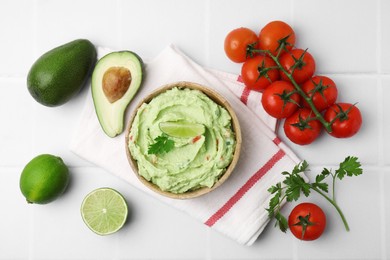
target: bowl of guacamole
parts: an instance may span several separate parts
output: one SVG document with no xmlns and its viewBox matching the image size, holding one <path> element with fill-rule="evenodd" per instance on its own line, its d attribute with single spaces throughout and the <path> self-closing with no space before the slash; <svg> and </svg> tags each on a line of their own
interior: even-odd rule
<svg viewBox="0 0 390 260">
<path fill-rule="evenodd" d="M 207 87 L 191 82 L 175 82 L 161 87 L 149 94 L 140 102 L 130 118 L 125 135 L 127 157 L 132 168 L 141 182 L 152 190 L 167 197 L 179 199 L 187 199 L 197 197 L 208 193 L 220 186 L 231 175 L 240 155 L 241 141 L 241 132 L 238 119 L 230 104 L 217 92 Z"/>
</svg>

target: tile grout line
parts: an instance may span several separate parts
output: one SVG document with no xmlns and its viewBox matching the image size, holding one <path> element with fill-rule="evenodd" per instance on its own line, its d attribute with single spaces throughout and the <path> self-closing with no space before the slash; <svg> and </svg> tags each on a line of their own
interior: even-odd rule
<svg viewBox="0 0 390 260">
<path fill-rule="evenodd" d="M 380 205 L 380 222 L 382 227 L 381 238 L 381 247 L 382 259 L 386 259 L 386 240 L 385 242 L 386 234 L 386 229 L 385 206 L 385 201 L 386 201 L 385 197 L 384 176 L 384 171 L 386 167 L 384 165 L 384 147 L 383 142 L 384 136 L 383 127 L 383 120 L 384 116 L 383 109 L 383 87 L 380 75 L 377 80 L 378 91 L 377 95 L 378 100 L 377 107 L 378 111 L 382 112 L 379 117 L 380 119 L 378 123 L 379 124 L 378 129 L 378 134 L 379 138 L 378 143 L 378 169 L 380 169 L 379 175 L 380 185 L 379 183 Z"/>
<path fill-rule="evenodd" d="M 294 17 L 295 17 L 294 14 L 295 13 L 294 10 L 295 12 L 294 6 L 295 2 L 294 4 L 294 0 L 290 0 L 290 13 L 291 25 L 294 29 L 295 26 L 294 21 L 295 20 Z"/>
<path fill-rule="evenodd" d="M 18 75 L 14 74 L 16 75 L 10 74 L 0 74 L 0 79 L 5 80 L 9 80 L 18 81 L 23 80 L 27 77 L 24 75 Z"/>
<path fill-rule="evenodd" d="M 343 76 L 350 77 L 354 76 L 369 77 L 377 77 L 378 75 L 382 77 L 390 77 L 390 73 L 388 72 L 363 72 L 358 71 L 354 72 L 322 72 L 321 74 L 327 75 L 330 76 Z M 0 80 L 5 80 L 20 81 L 25 80 L 25 79 L 27 75 L 5 74 L 0 74 Z M 206 63 L 209 63 L 209 56 L 208 39 L 209 37 L 207 35 L 205 42 L 205 49 Z M 121 46 L 123 44 L 123 40 L 122 33 L 118 33 L 118 41 Z M 35 43 L 33 49 L 33 51 L 36 55 L 37 52 L 37 48 Z M 204 31 L 209 34 L 209 32 L 208 28 Z"/>
<path fill-rule="evenodd" d="M 122 24 L 123 16 L 123 1 L 121 0 L 116 0 L 116 12 L 117 34 L 117 38 L 120 49 L 123 49 L 123 28 Z M 118 237 L 115 242 L 114 252 L 116 252 L 112 255 L 112 259 L 120 259 L 120 254 L 119 237 Z"/>
<path fill-rule="evenodd" d="M 205 51 L 205 63 L 208 65 L 206 66 L 210 66 L 210 12 L 211 14 L 210 8 L 210 4 L 211 6 L 210 0 L 206 0 L 205 3 L 205 23 L 204 27 L 205 33 L 204 47 Z"/>
<path fill-rule="evenodd" d="M 378 170 L 390 171 L 390 165 L 383 165 L 381 166 L 366 164 L 364 168 L 365 169 L 371 171 L 380 171 Z M 91 169 L 98 168 L 94 165 L 90 164 L 91 165 L 88 164 L 84 165 L 69 165 L 69 167 L 77 169 Z M 0 165 L 0 168 L 5 169 L 18 170 L 23 166 L 19 165 Z M 314 164 L 310 164 L 310 169 L 314 171 L 314 170 L 318 170 L 319 171 L 323 169 L 324 165 L 325 164 L 316 164 L 312 163 Z M 334 169 L 338 167 L 340 165 L 336 164 L 327 164 L 326 167 Z"/>
<path fill-rule="evenodd" d="M 210 0 L 205 0 L 204 6 L 205 10 L 204 15 L 205 13 L 204 22 L 204 27 L 205 37 L 204 41 L 205 59 L 205 64 L 210 67 L 210 16 L 211 12 L 210 7 L 211 9 L 211 4 Z M 211 229 L 209 229 L 205 232 L 207 232 L 207 238 L 205 255 L 205 259 L 208 260 L 212 259 L 212 252 L 211 247 L 212 249 L 211 243 L 212 245 L 211 233 Z"/>
<path fill-rule="evenodd" d="M 299 259 L 298 246 L 297 241 L 294 239 L 293 238 L 291 252 L 291 256 L 293 260 Z M 295 2 L 294 0 L 290 0 L 290 14 L 291 24 L 294 29 L 295 25 L 294 20 L 295 15 L 295 11 L 294 6 L 295 6 Z M 292 235 L 291 238 L 292 240 Z"/>
<path fill-rule="evenodd" d="M 207 231 L 206 229 L 207 240 L 206 245 L 207 243 L 207 248 L 205 254 L 205 260 L 210 260 L 212 259 L 211 246 L 211 229 L 210 227 Z"/>
<path fill-rule="evenodd" d="M 117 23 L 118 33 L 117 38 L 118 36 L 118 42 L 121 49 L 123 49 L 123 28 L 122 24 L 123 16 L 123 2 L 122 0 L 118 0 L 116 1 L 117 5 L 116 4 L 117 12 Z"/>
<path fill-rule="evenodd" d="M 34 259 L 34 236 L 35 232 L 34 209 L 32 206 L 29 211 L 29 236 L 28 255 L 28 259 Z M 38 9 L 38 5 L 37 0 L 33 1 L 32 24 L 33 38 L 32 43 L 33 45 L 32 49 L 34 57 L 36 57 L 37 53 L 37 25 Z M 36 120 L 30 119 L 31 120 L 32 120 L 31 124 L 32 128 L 30 132 L 31 138 L 30 148 L 30 152 L 32 155 L 35 145 L 35 140 L 34 135 L 36 131 L 36 124 L 32 123 Z M 30 104 L 32 107 L 33 113 L 33 117 L 37 116 L 36 115 L 36 110 L 34 105 L 33 107 L 33 99 L 32 101 L 31 99 Z"/>
<path fill-rule="evenodd" d="M 382 7 L 382 0 L 377 0 L 377 22 L 376 20 L 377 26 L 376 35 L 377 41 L 376 58 L 378 77 L 377 76 L 378 94 L 377 92 L 378 98 L 377 108 L 380 113 L 380 119 L 378 123 L 379 125 L 378 129 L 379 133 L 378 152 L 379 156 L 378 161 L 379 167 L 384 167 L 384 147 L 383 143 L 384 139 L 383 122 L 384 115 L 383 111 L 384 105 L 383 91 L 382 76 L 382 64 L 381 60 L 382 50 L 382 32 L 383 30 L 381 21 L 382 21 L 381 9 Z M 387 252 L 386 239 L 386 221 L 385 202 L 386 204 L 384 181 L 384 173 L 383 169 L 380 173 L 380 214 L 381 220 L 380 220 L 382 228 L 381 231 L 381 258 L 386 259 Z"/>
</svg>

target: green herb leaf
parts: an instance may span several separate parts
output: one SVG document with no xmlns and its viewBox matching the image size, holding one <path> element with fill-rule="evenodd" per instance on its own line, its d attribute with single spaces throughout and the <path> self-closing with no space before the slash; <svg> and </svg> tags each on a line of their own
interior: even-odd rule
<svg viewBox="0 0 390 260">
<path fill-rule="evenodd" d="M 287 201 L 291 202 L 292 201 L 297 201 L 299 198 L 302 191 L 306 197 L 310 194 L 310 185 L 307 183 L 305 181 L 298 173 L 294 173 L 290 176 L 286 177 L 285 181 L 282 183 L 286 184 L 287 188 L 286 193 L 286 197 Z"/>
<path fill-rule="evenodd" d="M 324 180 L 329 174 L 330 176 L 331 172 L 329 169 L 325 168 L 324 168 L 321 173 L 321 174 L 323 177 Z"/>
<path fill-rule="evenodd" d="M 174 148 L 174 141 L 168 138 L 169 137 L 165 135 L 161 135 L 157 137 L 154 140 L 155 143 L 151 144 L 148 149 L 148 154 L 161 154 L 166 153 L 170 151 Z"/>
<path fill-rule="evenodd" d="M 272 186 L 267 190 L 272 194 L 276 193 L 276 192 L 281 190 L 281 185 L 282 184 L 278 183 L 274 186 Z"/>
<path fill-rule="evenodd" d="M 317 188 L 323 191 L 328 193 L 328 185 L 327 183 L 323 183 L 317 182 L 319 183 L 315 182 L 317 183 L 313 183 L 313 187 Z"/>
<path fill-rule="evenodd" d="M 328 184 L 323 182 L 327 176 L 331 174 L 331 172 L 326 168 L 324 168 L 322 172 L 316 176 L 315 182 L 311 184 L 313 185 L 312 186 L 321 190 L 325 192 L 328 192 Z"/>
<path fill-rule="evenodd" d="M 306 171 L 308 169 L 309 165 L 307 162 L 307 161 L 304 160 L 304 161 L 300 163 L 295 166 L 292 172 L 292 174 L 297 174 L 302 173 Z"/>
<path fill-rule="evenodd" d="M 269 189 L 269 191 L 272 190 L 275 195 L 271 198 L 269 203 L 269 207 L 267 210 L 269 214 L 270 217 L 272 217 L 275 215 L 275 211 L 278 211 L 280 207 L 282 190 L 281 188 L 281 184 L 279 183 L 276 185 Z"/>
<path fill-rule="evenodd" d="M 337 177 L 341 180 L 343 179 L 345 175 L 349 176 L 349 177 L 353 176 L 357 176 L 362 174 L 363 170 L 362 170 L 360 162 L 359 162 L 357 157 L 348 156 L 342 163 L 340 163 L 339 167 L 340 168 L 335 171 Z"/>
<path fill-rule="evenodd" d="M 298 200 L 302 191 L 306 197 L 310 195 L 310 185 L 307 183 L 305 181 L 300 175 L 300 173 L 302 173 L 308 169 L 308 164 L 305 160 L 303 162 L 296 165 L 293 170 L 291 174 L 287 173 L 286 176 L 285 180 L 283 182 L 286 186 L 287 187 L 286 194 L 286 200 L 290 202 Z"/>
<path fill-rule="evenodd" d="M 288 228 L 288 222 L 286 218 L 287 217 L 285 217 L 279 212 L 278 211 L 275 215 L 276 222 L 275 225 L 276 227 L 277 225 L 282 232 L 286 232 Z"/>
</svg>

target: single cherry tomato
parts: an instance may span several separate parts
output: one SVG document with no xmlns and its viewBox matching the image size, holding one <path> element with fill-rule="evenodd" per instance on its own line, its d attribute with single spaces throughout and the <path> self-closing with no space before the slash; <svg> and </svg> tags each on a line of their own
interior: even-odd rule
<svg viewBox="0 0 390 260">
<path fill-rule="evenodd" d="M 320 207 L 312 203 L 301 203 L 294 208 L 291 212 L 288 219 L 288 224 L 291 231 L 293 235 L 299 239 L 307 241 L 314 240 L 320 237 L 325 229 L 326 225 L 326 216 L 323 211 Z"/>
<path fill-rule="evenodd" d="M 359 109 L 355 105 L 347 103 L 336 103 L 327 109 L 324 115 L 324 118 L 326 121 L 331 123 L 332 132 L 328 133 L 337 138 L 346 138 L 350 137 L 354 135 L 358 132 L 361 127 L 362 123 L 362 117 Z"/>
<path fill-rule="evenodd" d="M 329 107 L 335 103 L 338 95 L 338 90 L 333 80 L 325 76 L 315 76 L 302 84 L 302 90 L 310 97 L 311 97 L 315 107 L 320 112 L 324 110 Z M 310 106 L 305 100 L 302 104 L 306 107 L 310 108 Z"/>
<path fill-rule="evenodd" d="M 246 86 L 250 89 L 257 91 L 262 91 L 269 85 L 273 82 L 279 79 L 280 75 L 275 63 L 270 57 L 264 56 L 257 56 L 246 60 L 241 69 L 241 73 L 242 79 Z"/>
<path fill-rule="evenodd" d="M 268 114 L 276 118 L 286 118 L 293 114 L 298 107 L 300 100 L 300 96 L 295 90 L 295 89 L 291 83 L 284 81 L 275 81 L 267 87 L 263 93 L 261 101 L 264 109 Z"/>
<path fill-rule="evenodd" d="M 262 50 L 269 50 L 275 57 L 278 53 L 282 43 L 283 43 L 284 47 L 280 53 L 284 53 L 286 49 L 290 51 L 295 44 L 295 33 L 293 29 L 286 23 L 282 21 L 272 21 L 263 27 L 259 34 L 259 48 Z"/>
<path fill-rule="evenodd" d="M 234 62 L 239 63 L 244 62 L 247 58 L 251 57 L 250 50 L 252 48 L 256 49 L 258 46 L 258 38 L 255 32 L 245 27 L 241 27 L 233 30 L 234 31 L 229 32 L 225 39 L 224 44 L 224 48 L 225 52 L 229 59 Z"/>
<path fill-rule="evenodd" d="M 315 61 L 311 54 L 304 50 L 300 49 L 292 49 L 289 53 L 285 53 L 281 56 L 279 60 L 282 66 L 287 72 L 291 74 L 296 83 L 300 84 L 306 81 L 312 77 L 315 71 Z M 281 72 L 282 79 L 286 81 L 290 81 L 290 80 L 285 73 Z"/>
<path fill-rule="evenodd" d="M 315 120 L 315 115 L 310 109 L 306 108 L 300 108 L 293 114 L 286 119 L 284 123 L 284 130 L 287 137 L 293 142 L 300 145 L 306 145 L 312 143 L 320 134 L 322 129 L 322 125 L 316 118 Z"/>
</svg>

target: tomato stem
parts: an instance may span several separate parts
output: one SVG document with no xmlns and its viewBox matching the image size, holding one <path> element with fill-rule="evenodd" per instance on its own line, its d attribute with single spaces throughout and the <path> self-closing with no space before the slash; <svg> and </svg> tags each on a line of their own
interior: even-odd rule
<svg viewBox="0 0 390 260">
<path fill-rule="evenodd" d="M 332 174 L 332 200 L 336 202 L 335 195 L 335 189 L 336 175 L 334 174 Z"/>
<path fill-rule="evenodd" d="M 295 226 L 301 226 L 302 228 L 301 238 L 303 241 L 307 228 L 307 227 L 316 225 L 316 223 L 312 222 L 309 220 L 311 215 L 310 216 L 310 213 L 305 216 L 303 216 L 299 215 L 298 217 L 299 221 L 292 225 Z"/>
<path fill-rule="evenodd" d="M 277 65 L 281 72 L 285 74 L 293 85 L 296 90 L 301 97 L 308 103 L 311 109 L 314 113 L 322 125 L 323 125 L 327 132 L 331 133 L 332 131 L 332 123 L 334 122 L 327 122 L 322 115 L 315 106 L 311 97 L 308 96 L 294 79 L 292 75 L 294 73 L 289 73 L 281 64 L 279 61 L 279 57 L 280 53 L 279 53 L 275 56 L 268 50 L 253 49 L 252 51 L 262 53 L 269 56 Z M 302 59 L 304 54 L 302 54 L 302 55 L 296 62 L 296 64 Z M 295 67 L 299 65 L 295 65 L 294 69 L 296 68 Z M 279 49 L 281 49 L 285 46 L 281 46 L 283 47 Z M 306 49 L 305 52 L 303 53 L 306 53 Z"/>
<path fill-rule="evenodd" d="M 339 214 L 342 220 L 345 227 L 346 231 L 350 231 L 350 229 L 347 221 L 342 211 L 334 199 L 329 198 L 327 195 L 317 188 L 312 186 L 310 187 L 322 196 L 332 204 Z"/>
</svg>

